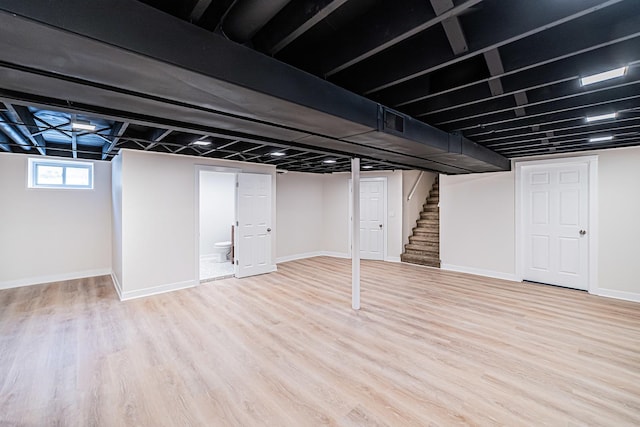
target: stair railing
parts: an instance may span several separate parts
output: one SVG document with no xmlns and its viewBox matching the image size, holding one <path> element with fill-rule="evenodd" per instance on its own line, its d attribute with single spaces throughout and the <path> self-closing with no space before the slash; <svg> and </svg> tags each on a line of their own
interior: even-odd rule
<svg viewBox="0 0 640 427">
<path fill-rule="evenodd" d="M 414 194 L 417 189 L 417 187 L 424 174 L 423 170 L 422 172 L 421 170 L 408 196 L 407 201 L 410 201 Z"/>
</svg>

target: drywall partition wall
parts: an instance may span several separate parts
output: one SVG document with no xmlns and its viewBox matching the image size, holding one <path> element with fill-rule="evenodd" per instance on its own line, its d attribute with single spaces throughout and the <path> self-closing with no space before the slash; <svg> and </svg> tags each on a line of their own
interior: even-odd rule
<svg viewBox="0 0 640 427">
<path fill-rule="evenodd" d="M 123 278 L 122 262 L 123 258 L 122 233 L 122 155 L 116 155 L 111 162 L 111 188 L 112 200 L 111 204 L 112 214 L 112 241 L 111 245 L 112 249 L 112 278 L 117 291 L 121 296 L 121 285 Z"/>
<path fill-rule="evenodd" d="M 109 274 L 112 268 L 111 263 L 111 166 L 108 162 L 94 161 L 94 190 L 37 189 L 27 188 L 27 172 L 28 156 L 20 154 L 1 153 L 0 161 L 0 289 L 91 276 Z"/>
<path fill-rule="evenodd" d="M 440 175 L 440 255 L 442 268 L 513 280 L 515 280 L 515 172 L 509 172 L 449 176 Z"/>
<path fill-rule="evenodd" d="M 441 176 L 440 185 L 441 217 L 440 232 L 442 268 L 516 280 L 515 273 L 515 172 L 496 173 L 455 176 Z M 637 189 L 637 184 L 640 180 L 640 147 L 625 148 L 522 159 L 522 161 L 581 156 L 598 155 L 598 269 L 598 288 L 589 291 L 600 295 L 636 301 L 640 301 L 640 264 L 637 259 L 640 236 L 640 194 Z"/>
<path fill-rule="evenodd" d="M 276 204 L 277 214 L 277 226 L 278 232 L 276 248 L 277 262 L 282 262 L 295 259 L 323 255 L 323 185 L 324 175 L 294 172 L 289 172 L 285 174 L 277 174 L 276 179 L 278 191 Z"/>
<path fill-rule="evenodd" d="M 349 187 L 350 173 L 337 173 L 324 175 L 323 202 L 323 225 L 324 235 L 323 244 L 324 250 L 328 255 L 344 257 L 350 257 L 349 198 Z M 383 177 L 387 177 L 387 236 L 386 261 L 398 261 L 402 250 L 402 227 L 403 215 L 402 192 L 402 170 L 401 171 L 361 172 L 361 179 Z"/>
<path fill-rule="evenodd" d="M 323 249 L 328 255 L 340 257 L 350 257 L 349 226 L 349 180 L 350 174 L 345 174 L 344 173 L 323 175 L 323 212 L 322 216 L 323 220 Z"/>
<path fill-rule="evenodd" d="M 640 263 L 638 259 L 640 252 L 640 193 L 637 186 L 640 181 L 640 147 L 611 150 L 598 152 L 598 212 L 599 225 L 598 234 L 599 243 L 598 258 L 598 294 L 632 300 L 640 301 Z"/>
<path fill-rule="evenodd" d="M 272 174 L 273 194 L 276 194 L 275 167 L 271 166 L 196 157 L 127 150 L 122 150 L 122 224 L 123 264 L 122 297 L 126 299 L 193 286 L 197 284 L 198 242 L 196 231 L 197 180 L 196 167 L 200 165 L 236 168 L 248 173 Z M 272 217 L 276 219 L 275 196 L 272 202 Z M 271 250 L 274 255 L 272 262 L 275 268 L 275 238 Z M 272 234 L 277 234 L 277 228 Z"/>
<path fill-rule="evenodd" d="M 214 253 L 214 245 L 218 242 L 231 241 L 231 229 L 232 225 L 235 221 L 235 193 L 236 175 L 232 173 L 225 173 L 205 171 L 200 171 L 200 220 L 200 255 L 208 255 Z"/>
<path fill-rule="evenodd" d="M 402 183 L 403 187 L 402 191 L 403 213 L 403 229 L 402 233 L 403 239 L 403 246 L 409 243 L 409 236 L 412 235 L 412 229 L 416 226 L 416 222 L 420 217 L 420 213 L 423 208 L 423 204 L 425 203 L 437 174 L 429 172 L 422 172 L 414 170 L 402 171 Z M 422 177 L 418 182 L 414 193 L 410 201 L 408 198 L 417 181 L 421 173 Z"/>
</svg>

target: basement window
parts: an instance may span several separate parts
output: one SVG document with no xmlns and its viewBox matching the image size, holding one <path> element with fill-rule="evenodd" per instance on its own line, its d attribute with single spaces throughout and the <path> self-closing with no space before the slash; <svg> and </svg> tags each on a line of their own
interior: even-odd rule
<svg viewBox="0 0 640 427">
<path fill-rule="evenodd" d="M 93 189 L 93 163 L 89 162 L 55 160 L 49 159 L 29 158 L 28 165 L 28 188 L 35 188 L 77 189 Z"/>
</svg>

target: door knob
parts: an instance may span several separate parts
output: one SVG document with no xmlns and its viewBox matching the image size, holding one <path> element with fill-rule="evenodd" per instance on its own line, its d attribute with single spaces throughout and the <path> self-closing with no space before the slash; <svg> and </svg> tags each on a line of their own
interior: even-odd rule
<svg viewBox="0 0 640 427">
<path fill-rule="evenodd" d="M 266 232 L 267 230 L 267 232 L 271 232 L 271 228 L 267 228 Z"/>
<path fill-rule="evenodd" d="M 379 228 L 383 228 L 383 225 L 381 224 L 379 224 Z"/>
<path fill-rule="evenodd" d="M 579 233 L 580 235 L 584 235 L 586 234 L 586 230 L 580 230 Z"/>
</svg>

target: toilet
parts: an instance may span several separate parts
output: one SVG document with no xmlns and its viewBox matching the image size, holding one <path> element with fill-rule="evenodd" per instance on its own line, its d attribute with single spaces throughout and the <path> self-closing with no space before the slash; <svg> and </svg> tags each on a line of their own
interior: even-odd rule
<svg viewBox="0 0 640 427">
<path fill-rule="evenodd" d="M 221 263 L 224 262 L 229 261 L 229 257 L 231 252 L 232 242 L 228 241 L 218 242 L 214 244 L 213 261 Z"/>
</svg>

